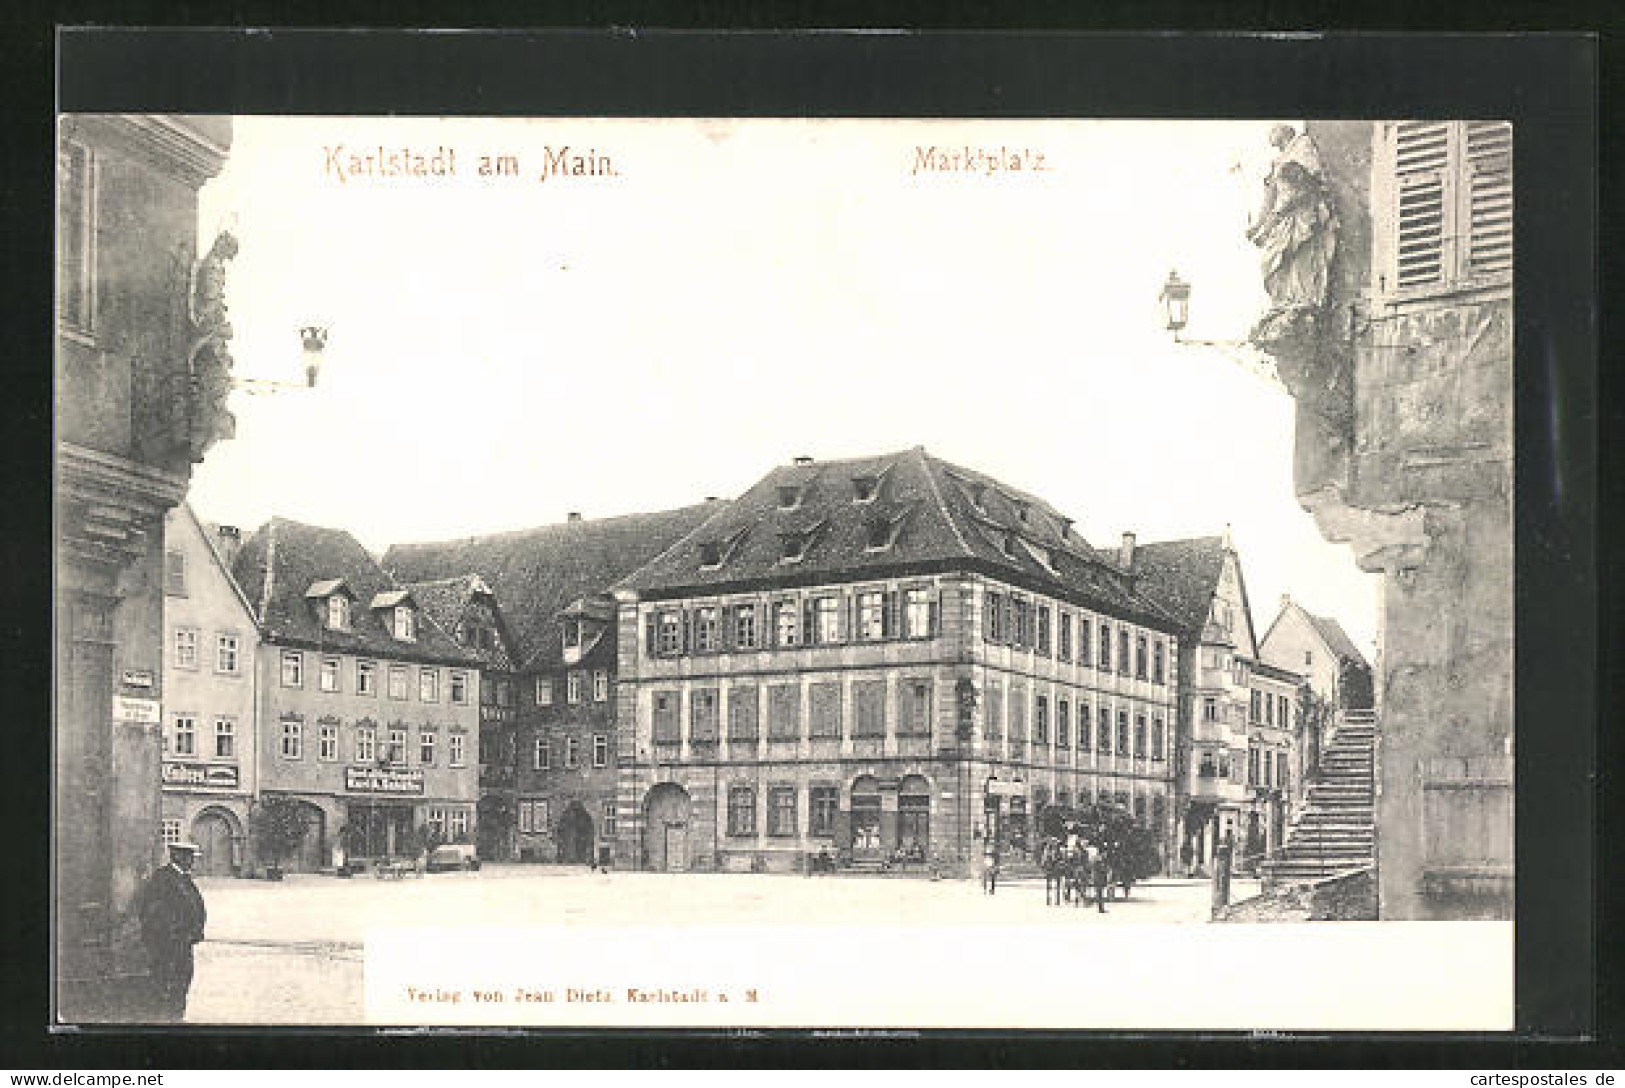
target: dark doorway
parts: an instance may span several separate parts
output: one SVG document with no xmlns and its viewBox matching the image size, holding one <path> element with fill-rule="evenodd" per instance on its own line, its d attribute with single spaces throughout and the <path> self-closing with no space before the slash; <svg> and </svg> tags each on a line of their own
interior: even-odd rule
<svg viewBox="0 0 1625 1088">
<path fill-rule="evenodd" d="M 199 815 L 193 824 L 192 839 L 201 849 L 201 855 L 196 862 L 195 871 L 198 876 L 216 877 L 231 876 L 235 874 L 233 825 L 226 816 L 218 810 L 208 810 Z"/>
<path fill-rule="evenodd" d="M 661 783 L 650 791 L 645 802 L 644 864 L 646 868 L 658 871 L 685 871 L 689 868 L 688 831 L 691 819 L 691 806 L 689 794 L 675 783 Z"/>
<path fill-rule="evenodd" d="M 595 836 L 592 819 L 580 802 L 572 802 L 562 815 L 559 824 L 559 862 L 567 864 L 586 864 L 591 861 Z"/>
</svg>

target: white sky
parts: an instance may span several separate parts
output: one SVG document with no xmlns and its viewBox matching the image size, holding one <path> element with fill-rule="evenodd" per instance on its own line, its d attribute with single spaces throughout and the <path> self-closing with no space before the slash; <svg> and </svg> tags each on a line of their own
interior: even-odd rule
<svg viewBox="0 0 1625 1088">
<path fill-rule="evenodd" d="M 1098 547 L 1133 529 L 1142 541 L 1218 533 L 1232 525 L 1260 635 L 1273 618 L 1281 592 L 1338 619 L 1369 655 L 1375 643 L 1377 578 L 1359 573 L 1346 546 L 1325 544 L 1291 492 L 1292 401 L 1211 349 L 1175 346 L 1162 326 L 1156 295 L 1171 266 L 1194 284 L 1190 336 L 1241 339 L 1264 305 L 1255 251 L 1241 236 L 1268 161 L 1267 122 L 469 120 L 238 118 L 229 165 L 203 192 L 200 247 L 229 224 L 242 244 L 228 280 L 237 374 L 299 381 L 301 324 L 326 324 L 332 330 L 318 389 L 267 397 L 233 396 L 238 438 L 216 446 L 195 473 L 191 499 L 201 516 L 251 529 L 273 514 L 349 529 L 370 548 L 562 521 L 569 510 L 593 518 L 733 496 L 792 456 L 849 457 L 919 445 L 1047 498 Z M 456 149 L 457 178 L 339 179 L 326 170 L 328 147 Z M 1047 172 L 913 173 L 917 146 L 1042 150 Z M 618 177 L 538 180 L 547 146 L 609 154 Z M 523 176 L 499 181 L 476 176 L 481 153 L 518 155 Z"/>
</svg>

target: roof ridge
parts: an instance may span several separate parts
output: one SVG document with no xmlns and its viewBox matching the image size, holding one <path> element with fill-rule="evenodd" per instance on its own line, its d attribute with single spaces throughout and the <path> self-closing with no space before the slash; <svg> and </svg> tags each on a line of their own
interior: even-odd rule
<svg viewBox="0 0 1625 1088">
<path fill-rule="evenodd" d="M 264 576 L 261 587 L 259 614 L 261 625 L 268 624 L 276 570 L 277 517 L 273 516 L 267 523 L 265 528 L 266 536 L 266 548 L 264 560 Z"/>
<path fill-rule="evenodd" d="M 947 465 L 948 463 L 929 454 L 923 446 L 917 446 L 911 451 L 917 455 L 920 461 L 922 470 L 939 511 L 950 528 L 964 553 L 972 558 L 976 555 L 951 512 L 943 495 L 933 467 L 934 465 Z"/>
<path fill-rule="evenodd" d="M 385 554 L 396 549 L 433 548 L 515 538 L 558 530 L 576 530 L 586 527 L 594 527 L 641 518 L 660 517 L 713 505 L 724 506 L 731 504 L 733 499 L 721 500 L 710 500 L 654 510 L 636 511 L 602 517 L 560 521 L 487 533 L 431 540 L 401 541 L 391 544 Z"/>
</svg>

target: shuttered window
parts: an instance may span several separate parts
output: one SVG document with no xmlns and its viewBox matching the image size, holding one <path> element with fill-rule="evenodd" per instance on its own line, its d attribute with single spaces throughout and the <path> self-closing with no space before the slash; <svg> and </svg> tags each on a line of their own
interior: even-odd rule
<svg viewBox="0 0 1625 1088">
<path fill-rule="evenodd" d="M 728 737 L 730 741 L 756 741 L 758 737 L 758 698 L 757 689 L 753 686 L 732 687 L 728 694 Z"/>
<path fill-rule="evenodd" d="M 1393 159 L 1396 200 L 1393 277 L 1395 288 L 1407 292 L 1444 289 L 1511 275 L 1513 251 L 1512 130 L 1509 122 L 1489 121 L 1453 122 L 1407 122 L 1396 124 L 1393 135 Z"/>
<path fill-rule="evenodd" d="M 810 736 L 815 737 L 838 738 L 842 735 L 841 686 L 838 681 L 813 682 L 809 686 Z"/>
</svg>

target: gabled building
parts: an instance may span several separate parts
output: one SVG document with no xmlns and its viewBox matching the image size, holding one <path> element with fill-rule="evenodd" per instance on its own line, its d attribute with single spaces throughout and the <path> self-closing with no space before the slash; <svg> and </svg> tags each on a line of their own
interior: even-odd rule
<svg viewBox="0 0 1625 1088">
<path fill-rule="evenodd" d="M 518 673 L 520 662 L 518 644 L 491 588 L 478 574 L 404 584 L 436 624 L 481 664 L 479 769 L 480 811 L 478 844 L 481 857 L 506 858 L 513 856 L 511 816 L 518 806 L 512 760 L 516 749 Z"/>
<path fill-rule="evenodd" d="M 614 590 L 618 608 L 618 852 L 621 863 L 652 869 L 795 869 L 820 850 L 864 863 L 920 860 L 950 869 L 970 864 L 989 835 L 1017 853 L 1031 848 L 1036 817 L 1046 806 L 1116 801 L 1172 845 L 1172 727 L 1178 681 L 1177 622 L 1140 588 L 1117 555 L 1092 549 L 1066 516 L 1035 496 L 917 449 L 823 464 L 806 458 L 775 469 Z"/>
<path fill-rule="evenodd" d="M 290 865 L 312 871 L 333 863 L 337 846 L 349 862 L 415 853 L 426 832 L 454 841 L 472 841 L 477 828 L 480 660 L 457 645 L 411 591 L 394 581 L 349 533 L 275 517 L 244 542 L 233 563 L 233 573 L 254 610 L 263 637 L 257 679 L 260 706 L 259 791 L 293 798 L 307 814 L 307 836 Z"/>
<path fill-rule="evenodd" d="M 1371 709 L 1373 692 L 1371 666 L 1335 618 L 1310 613 L 1287 595 L 1282 595 L 1279 610 L 1260 644 L 1261 659 L 1282 668 L 1303 674 L 1316 695 L 1336 709 Z"/>
<path fill-rule="evenodd" d="M 416 582 L 477 574 L 512 629 L 505 655 L 514 663 L 516 721 L 485 764 L 482 791 L 488 825 L 481 841 L 483 857 L 585 863 L 615 831 L 614 698 L 618 661 L 614 603 L 605 595 L 612 584 L 651 560 L 705 519 L 716 507 L 707 503 L 660 512 L 590 520 L 573 515 L 565 523 L 453 541 L 398 544 L 387 552 L 382 563 L 399 579 Z"/>
<path fill-rule="evenodd" d="M 163 689 L 166 695 L 163 717 L 160 818 L 163 841 L 191 840 L 203 848 L 195 871 L 204 876 L 245 875 L 249 867 L 249 807 L 257 789 L 258 717 L 256 658 L 260 641 L 253 609 L 238 587 L 216 545 L 218 531 L 202 523 L 188 503 L 172 509 L 165 520 Z"/>
<path fill-rule="evenodd" d="M 1229 839 L 1241 858 L 1265 853 L 1283 841 L 1296 773 L 1297 675 L 1261 663 L 1240 558 L 1226 535 L 1153 543 L 1134 548 L 1131 536 L 1124 539 L 1124 563 L 1139 579 L 1139 586 L 1177 619 L 1179 638 L 1177 839 L 1180 858 L 1188 851 L 1194 866 L 1209 866 L 1218 843 Z"/>
</svg>

